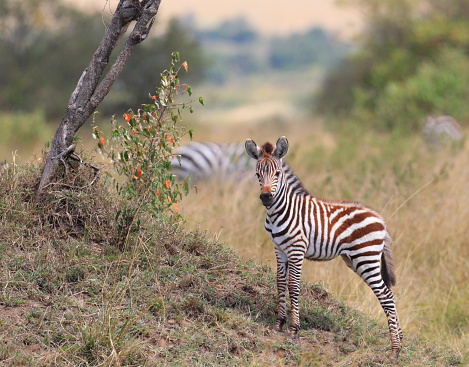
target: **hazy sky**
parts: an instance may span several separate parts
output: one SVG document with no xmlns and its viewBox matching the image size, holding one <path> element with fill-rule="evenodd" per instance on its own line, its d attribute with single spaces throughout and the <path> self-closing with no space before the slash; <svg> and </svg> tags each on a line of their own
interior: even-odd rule
<svg viewBox="0 0 469 367">
<path fill-rule="evenodd" d="M 348 7 L 336 5 L 336 0 L 292 0 L 288 1 L 272 0 L 237 0 L 233 1 L 219 0 L 162 0 L 158 16 L 160 20 L 165 21 L 172 17 L 194 15 L 198 25 L 204 27 L 217 24 L 224 20 L 238 16 L 245 16 L 254 27 L 264 33 L 281 33 L 306 30 L 313 26 L 320 26 L 335 31 L 343 36 L 349 35 L 356 30 L 360 23 L 359 13 Z M 78 4 L 83 7 L 101 9 L 105 6 L 106 0 L 65 0 L 71 3 Z M 108 0 L 111 8 L 115 8 L 118 0 Z"/>
</svg>

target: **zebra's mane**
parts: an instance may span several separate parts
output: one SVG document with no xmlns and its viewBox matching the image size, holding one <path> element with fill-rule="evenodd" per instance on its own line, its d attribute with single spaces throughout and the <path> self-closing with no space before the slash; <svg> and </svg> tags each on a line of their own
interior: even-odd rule
<svg viewBox="0 0 469 367">
<path fill-rule="evenodd" d="M 266 154 L 264 153 L 271 154 L 272 154 L 274 149 L 274 147 L 270 142 L 266 142 L 261 148 L 261 154 Z"/>
<path fill-rule="evenodd" d="M 285 173 L 286 180 L 288 184 L 292 189 L 295 193 L 299 194 L 308 195 L 315 198 L 317 200 L 327 204 L 346 206 L 360 207 L 365 208 L 373 212 L 376 216 L 381 217 L 376 211 L 360 202 L 356 201 L 342 200 L 330 200 L 321 198 L 311 194 L 304 186 L 300 178 L 295 174 L 291 168 L 286 162 L 282 160 L 282 166 Z"/>
<path fill-rule="evenodd" d="M 282 166 L 285 173 L 285 177 L 288 184 L 295 192 L 295 193 L 309 195 L 309 196 L 313 196 L 304 186 L 302 182 L 299 177 L 295 174 L 291 168 L 286 162 L 282 160 Z"/>
<path fill-rule="evenodd" d="M 372 209 L 359 202 L 354 201 L 340 200 L 331 200 L 323 199 L 311 194 L 309 190 L 305 188 L 301 180 L 294 172 L 290 166 L 281 158 L 282 167 L 285 173 L 285 177 L 288 184 L 291 189 L 297 194 L 310 196 L 324 203 L 331 204 L 346 206 L 362 207 L 367 209 L 373 212 L 378 216 L 380 215 Z M 271 143 L 267 142 L 261 148 L 262 154 L 266 154 L 271 155 L 274 149 L 274 147 Z"/>
</svg>

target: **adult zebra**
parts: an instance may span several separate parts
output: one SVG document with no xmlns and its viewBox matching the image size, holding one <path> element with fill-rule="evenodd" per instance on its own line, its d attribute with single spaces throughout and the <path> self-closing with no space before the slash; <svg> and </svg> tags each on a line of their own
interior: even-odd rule
<svg viewBox="0 0 469 367">
<path fill-rule="evenodd" d="M 221 144 L 210 142 L 192 142 L 179 148 L 174 152 L 174 156 L 171 161 L 173 173 L 181 180 L 189 176 L 196 181 L 217 177 L 224 179 L 235 176 L 244 175 L 255 166 L 250 158 L 246 156 L 243 144 L 237 144 L 233 143 L 225 144 Z"/>
<path fill-rule="evenodd" d="M 422 133 L 424 141 L 429 147 L 436 148 L 444 146 L 446 144 L 455 144 L 462 143 L 464 139 L 464 131 L 456 120 L 451 116 L 445 115 L 441 115 L 436 117 L 432 116 L 426 116 L 424 127 Z"/>
<path fill-rule="evenodd" d="M 347 265 L 367 283 L 378 299 L 387 317 L 391 337 L 392 359 L 397 360 L 400 352 L 403 335 L 400 327 L 393 295 L 390 289 L 396 282 L 391 251 L 389 247 L 390 238 L 384 220 L 374 211 L 357 202 L 326 201 L 316 198 L 305 189 L 299 179 L 282 159 L 288 152 L 288 140 L 282 136 L 274 146 L 269 142 L 260 147 L 248 138 L 245 143 L 245 148 L 248 155 L 257 161 L 256 174 L 259 180 L 261 192 L 260 198 L 266 209 L 265 227 L 273 242 L 277 261 L 277 277 L 278 305 L 275 329 L 280 331 L 286 322 L 286 292 L 288 287 L 291 304 L 291 317 L 290 336 L 294 337 L 299 329 L 299 314 L 298 303 L 301 270 L 304 259 L 321 261 L 330 260 L 340 255 Z"/>
</svg>

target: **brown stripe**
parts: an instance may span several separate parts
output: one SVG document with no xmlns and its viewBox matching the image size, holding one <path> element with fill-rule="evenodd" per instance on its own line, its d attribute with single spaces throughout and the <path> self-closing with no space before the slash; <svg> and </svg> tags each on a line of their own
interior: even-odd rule
<svg viewBox="0 0 469 367">
<path fill-rule="evenodd" d="M 378 256 L 382 253 L 381 252 L 375 251 L 368 251 L 370 252 L 366 252 L 353 255 L 350 255 L 351 260 L 353 260 L 357 258 L 364 257 L 374 256 Z"/>
<path fill-rule="evenodd" d="M 363 237 L 371 233 L 376 232 L 383 231 L 385 226 L 381 223 L 375 222 L 376 223 L 371 223 L 365 226 L 366 227 L 361 227 L 356 229 L 347 237 L 341 240 L 341 243 L 345 243 L 350 244 L 354 241 Z"/>
<path fill-rule="evenodd" d="M 376 239 L 369 241 L 358 244 L 348 248 L 348 250 L 355 251 L 359 250 L 366 247 L 371 246 L 379 245 L 384 241 L 381 239 Z"/>
<path fill-rule="evenodd" d="M 333 227 L 343 216 L 347 216 L 359 208 L 355 207 L 346 207 L 335 205 L 329 207 L 331 207 L 331 212 L 333 211 L 335 212 L 341 209 L 345 208 L 344 210 L 335 216 L 331 222 L 331 227 Z"/>
<path fill-rule="evenodd" d="M 355 215 L 351 217 L 346 219 L 337 229 L 334 234 L 334 237 L 333 242 L 335 243 L 340 235 L 349 228 L 356 224 L 360 223 L 369 217 L 373 217 L 374 215 L 370 212 L 367 212 L 363 213 L 358 213 Z M 352 214 L 350 213 L 341 213 L 340 217 L 342 218 L 347 214 Z M 353 208 L 355 211 L 360 209 L 362 208 L 355 208 L 357 207 Z"/>
</svg>

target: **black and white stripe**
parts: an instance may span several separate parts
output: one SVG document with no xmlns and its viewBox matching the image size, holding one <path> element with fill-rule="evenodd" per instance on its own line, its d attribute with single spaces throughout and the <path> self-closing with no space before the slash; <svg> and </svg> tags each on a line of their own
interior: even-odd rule
<svg viewBox="0 0 469 367">
<path fill-rule="evenodd" d="M 299 295 L 301 270 L 304 259 L 320 261 L 330 260 L 338 256 L 342 257 L 346 264 L 367 283 L 378 299 L 387 317 L 391 338 L 392 358 L 397 360 L 401 348 L 402 332 L 400 327 L 393 295 L 390 289 L 396 282 L 392 257 L 389 245 L 391 240 L 384 221 L 378 213 L 357 202 L 327 201 L 316 198 L 305 189 L 298 178 L 283 160 L 288 150 L 288 140 L 282 136 L 274 146 L 268 142 L 259 148 L 251 139 L 246 140 L 245 147 L 248 155 L 257 161 L 256 174 L 259 180 L 261 191 L 260 198 L 266 209 L 265 227 L 274 244 L 277 261 L 277 285 L 279 301 L 275 328 L 280 331 L 286 322 L 286 293 L 288 288 L 291 304 L 291 317 L 290 336 L 295 336 L 299 329 L 298 299 Z"/>
<path fill-rule="evenodd" d="M 246 156 L 243 144 L 221 144 L 210 142 L 192 142 L 177 149 L 174 153 L 173 159 L 171 160 L 173 173 L 181 180 L 190 177 L 197 181 L 213 178 L 217 178 L 226 179 L 232 177 L 237 177 L 240 175 L 244 175 L 255 167 L 254 162 Z"/>
</svg>

